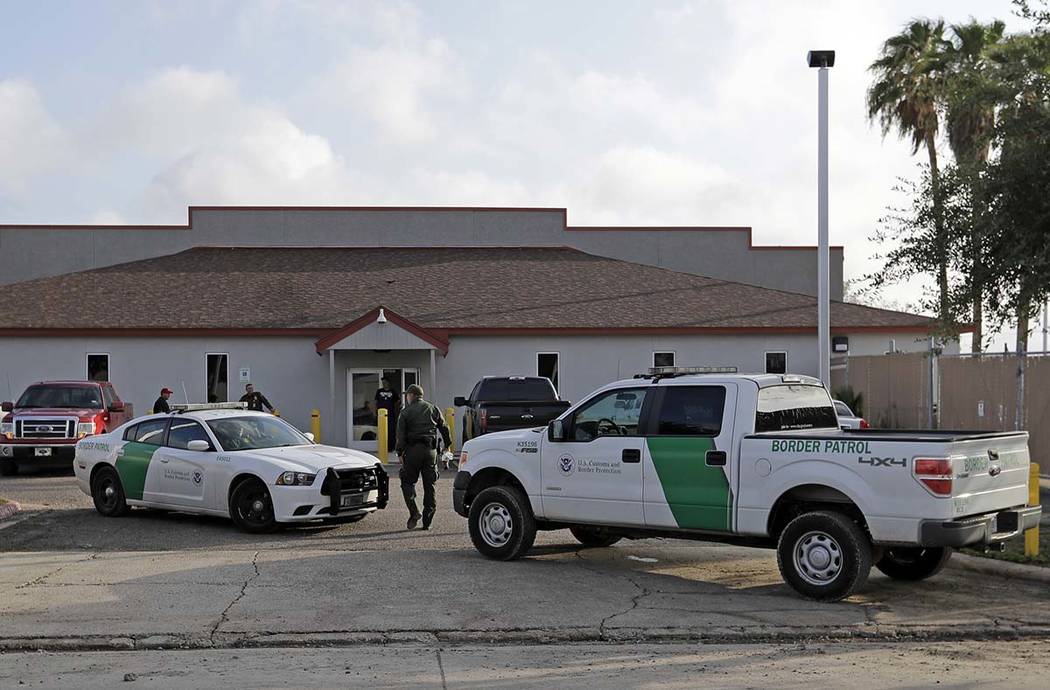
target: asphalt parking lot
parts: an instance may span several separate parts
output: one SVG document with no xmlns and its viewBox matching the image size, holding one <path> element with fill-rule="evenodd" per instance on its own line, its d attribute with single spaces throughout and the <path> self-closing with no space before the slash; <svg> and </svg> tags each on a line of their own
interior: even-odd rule
<svg viewBox="0 0 1050 690">
<path fill-rule="evenodd" d="M 398 495 L 389 507 L 357 524 L 287 529 L 265 537 L 242 534 L 227 520 L 142 510 L 117 520 L 100 517 L 69 475 L 47 474 L 0 479 L 0 495 L 23 504 L 23 512 L 0 528 L 0 649 L 6 650 L 0 672 L 14 673 L 25 653 L 50 653 L 57 661 L 72 653 L 85 662 L 114 650 L 209 650 L 242 650 L 247 660 L 261 648 L 361 647 L 451 649 L 462 658 L 464 646 L 482 645 L 481 649 L 580 645 L 581 659 L 603 644 L 621 644 L 621 652 L 641 644 L 695 645 L 667 652 L 692 658 L 696 644 L 848 644 L 852 641 L 910 640 L 930 644 L 954 641 L 1039 640 L 1050 636 L 1050 581 L 987 570 L 973 559 L 958 559 L 940 576 L 918 585 L 891 581 L 874 570 L 864 592 L 834 605 L 802 601 L 781 580 L 771 551 L 672 540 L 625 541 L 606 549 L 581 549 L 567 531 L 541 533 L 530 556 L 513 564 L 484 560 L 471 545 L 464 522 L 450 507 L 451 473 L 440 480 L 441 509 L 431 532 L 405 531 L 406 512 Z"/>
</svg>

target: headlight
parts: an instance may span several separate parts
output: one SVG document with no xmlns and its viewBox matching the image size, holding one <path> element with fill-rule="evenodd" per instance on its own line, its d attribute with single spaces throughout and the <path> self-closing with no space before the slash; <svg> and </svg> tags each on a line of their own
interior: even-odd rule
<svg viewBox="0 0 1050 690">
<path fill-rule="evenodd" d="M 317 474 L 312 474 L 292 472 L 284 472 L 277 478 L 276 485 L 283 486 L 303 486 L 312 485 Z"/>
<path fill-rule="evenodd" d="M 9 440 L 14 438 L 14 422 L 5 422 L 0 424 L 0 435 Z"/>
<path fill-rule="evenodd" d="M 78 438 L 83 438 L 83 437 L 95 434 L 96 429 L 94 420 L 89 422 L 80 422 L 77 427 L 78 431 Z"/>
</svg>

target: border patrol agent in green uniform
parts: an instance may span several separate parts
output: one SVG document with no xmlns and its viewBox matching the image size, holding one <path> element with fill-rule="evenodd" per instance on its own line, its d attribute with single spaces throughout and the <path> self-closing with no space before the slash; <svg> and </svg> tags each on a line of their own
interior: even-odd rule
<svg viewBox="0 0 1050 690">
<path fill-rule="evenodd" d="M 424 530 L 429 529 L 436 511 L 435 487 L 438 475 L 437 464 L 438 434 L 447 448 L 451 443 L 451 437 L 441 412 L 437 407 L 423 399 L 424 390 L 416 384 L 407 387 L 406 396 L 408 403 L 398 416 L 396 430 L 396 450 L 401 459 L 400 480 L 405 501 L 410 513 L 406 528 L 414 530 L 421 516 Z M 416 504 L 416 483 L 422 474 L 424 492 L 422 516 Z"/>
</svg>

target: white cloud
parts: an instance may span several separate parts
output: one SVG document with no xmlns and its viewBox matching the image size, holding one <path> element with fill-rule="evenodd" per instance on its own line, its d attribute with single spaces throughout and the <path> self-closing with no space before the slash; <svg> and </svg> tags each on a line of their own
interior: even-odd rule
<svg viewBox="0 0 1050 690">
<path fill-rule="evenodd" d="M 65 159 L 67 136 L 61 125 L 53 118 L 44 105 L 37 89 L 31 82 L 20 80 L 0 80 L 0 196 L 20 197 L 28 192 L 34 177 L 53 169 Z"/>
</svg>

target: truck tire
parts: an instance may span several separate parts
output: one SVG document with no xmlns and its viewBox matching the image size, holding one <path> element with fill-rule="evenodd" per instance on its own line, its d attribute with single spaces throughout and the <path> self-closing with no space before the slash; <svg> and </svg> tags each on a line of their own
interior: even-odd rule
<svg viewBox="0 0 1050 690">
<path fill-rule="evenodd" d="M 8 460 L 0 460 L 0 476 L 13 476 L 17 474 L 18 470 L 17 464 L 12 460 Z"/>
<path fill-rule="evenodd" d="M 230 516 L 238 527 L 246 532 L 256 534 L 272 532 L 276 530 L 278 525 L 275 518 L 271 496 L 265 484 L 258 478 L 252 477 L 243 480 L 238 484 L 230 495 L 229 508 Z"/>
<path fill-rule="evenodd" d="M 781 533 L 777 548 L 777 561 L 783 579 L 797 592 L 804 597 L 819 601 L 838 601 L 851 595 L 866 582 L 872 563 L 872 546 L 864 531 L 846 515 L 835 512 L 817 511 L 803 514 L 791 521 Z"/>
<path fill-rule="evenodd" d="M 119 475 L 113 467 L 103 466 L 91 477 L 91 493 L 94 505 L 98 513 L 107 517 L 118 517 L 126 515 L 129 511 L 124 490 L 121 483 Z"/>
<path fill-rule="evenodd" d="M 536 526 L 531 507 L 527 499 L 518 489 L 508 486 L 494 486 L 483 490 L 472 501 L 468 519 L 470 535 L 475 548 L 486 557 L 504 561 L 515 560 L 524 555 L 532 546 L 536 535 Z"/>
<path fill-rule="evenodd" d="M 598 548 L 609 547 L 621 540 L 622 536 L 611 534 L 606 529 L 598 527 L 580 526 L 574 526 L 569 528 L 572 534 L 584 547 L 593 548 Z"/>
<path fill-rule="evenodd" d="M 950 558 L 953 551 L 950 547 L 929 548 L 917 547 L 892 547 L 885 550 L 883 555 L 875 564 L 876 568 L 886 575 L 893 579 L 909 581 L 917 581 L 925 579 L 939 573 L 945 566 Z"/>
</svg>

